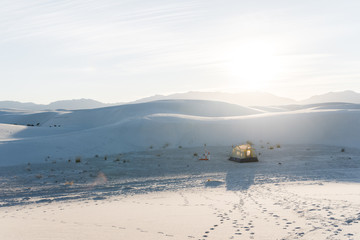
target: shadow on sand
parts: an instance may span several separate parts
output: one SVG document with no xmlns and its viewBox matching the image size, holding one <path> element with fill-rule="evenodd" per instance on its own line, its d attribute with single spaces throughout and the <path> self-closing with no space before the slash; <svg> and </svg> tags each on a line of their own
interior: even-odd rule
<svg viewBox="0 0 360 240">
<path fill-rule="evenodd" d="M 254 184 L 255 176 L 257 171 L 258 163 L 254 162 L 248 163 L 239 163 L 233 162 L 234 166 L 234 167 L 229 170 L 228 171 L 226 175 L 225 182 L 226 180 L 226 189 L 230 191 L 243 191 L 247 190 L 250 186 Z"/>
</svg>

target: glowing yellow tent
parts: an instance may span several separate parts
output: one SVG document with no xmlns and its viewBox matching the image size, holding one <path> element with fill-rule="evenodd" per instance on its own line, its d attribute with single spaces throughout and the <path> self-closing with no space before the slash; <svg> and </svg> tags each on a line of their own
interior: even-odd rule
<svg viewBox="0 0 360 240">
<path fill-rule="evenodd" d="M 254 148 L 249 144 L 246 144 L 242 145 L 238 145 L 234 147 L 233 148 L 232 153 L 229 159 L 229 160 L 238 162 L 242 163 L 247 162 L 258 162 L 258 159 Z"/>
</svg>

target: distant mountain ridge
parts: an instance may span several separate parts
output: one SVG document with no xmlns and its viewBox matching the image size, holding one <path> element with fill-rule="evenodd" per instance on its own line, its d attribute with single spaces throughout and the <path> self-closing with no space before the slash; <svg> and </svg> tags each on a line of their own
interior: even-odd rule
<svg viewBox="0 0 360 240">
<path fill-rule="evenodd" d="M 275 106 L 297 104 L 301 105 L 306 104 L 313 104 L 331 102 L 340 102 L 360 104 L 360 93 L 350 90 L 345 90 L 347 91 L 331 92 L 319 95 L 316 95 L 304 100 L 298 101 L 288 98 L 276 96 L 276 95 L 264 92 L 250 92 L 236 93 L 214 92 L 199 92 L 193 91 L 185 93 L 177 93 L 169 95 L 156 95 L 149 97 L 143 98 L 135 101 L 132 103 L 138 103 L 161 100 L 178 99 L 190 99 L 205 100 L 220 101 L 235 104 L 246 106 Z"/>
<path fill-rule="evenodd" d="M 46 105 L 38 104 L 33 103 L 29 102 L 24 103 L 15 101 L 0 101 L 0 108 L 10 109 L 14 109 L 31 110 L 41 110 L 46 109 Z"/>
<path fill-rule="evenodd" d="M 179 93 L 167 95 L 156 95 L 140 99 L 129 103 L 131 104 L 149 102 L 161 100 L 204 100 L 217 101 L 246 106 L 272 106 L 304 104 L 311 104 L 331 102 L 343 102 L 360 104 L 360 94 L 354 91 L 348 90 L 347 91 L 337 92 L 331 92 L 319 95 L 316 95 L 301 101 L 296 101 L 292 99 L 277 96 L 269 93 L 261 92 L 226 93 L 224 92 L 200 92 L 192 91 L 185 93 Z M 0 101 L 0 108 L 28 110 L 48 110 L 65 109 L 69 110 L 84 109 L 90 109 L 121 105 L 127 103 L 104 103 L 91 99 L 76 99 L 72 100 L 64 100 L 53 102 L 47 105 L 31 103 L 32 102 L 25 103 L 14 101 Z"/>
<path fill-rule="evenodd" d="M 356 103 L 360 103 L 360 94 L 354 91 L 348 90 L 347 91 L 335 92 L 331 92 L 319 95 L 316 95 L 309 98 L 300 102 L 303 104 L 312 104 L 317 103 L 336 102 Z"/>
<path fill-rule="evenodd" d="M 99 108 L 103 107 L 112 106 L 112 104 L 108 104 L 100 102 L 95 100 L 89 99 L 78 99 L 74 100 L 62 100 L 50 103 L 51 104 L 47 105 L 49 109 L 70 109 L 68 110 L 77 109 L 88 109 Z"/>
<path fill-rule="evenodd" d="M 236 93 L 214 92 L 200 92 L 192 91 L 185 93 L 178 93 L 165 96 L 163 95 L 157 95 L 150 97 L 145 98 L 134 101 L 134 103 L 139 103 L 157 100 L 182 99 L 188 99 L 204 100 L 219 101 L 234 104 L 246 106 L 254 106 L 261 105 L 259 106 L 268 105 L 279 105 L 296 104 L 296 101 L 288 98 L 279 97 L 275 95 L 269 93 L 261 92 L 250 92 Z"/>
<path fill-rule="evenodd" d="M 120 103 L 108 104 L 100 102 L 95 100 L 89 99 L 76 99 L 72 100 L 62 100 L 50 103 L 49 105 L 30 103 L 32 102 L 25 103 L 14 101 L 0 101 L 0 108 L 7 109 L 11 109 L 32 110 L 48 110 L 65 109 L 69 110 L 84 109 L 89 109 L 105 107 L 117 105 L 122 104 Z"/>
</svg>

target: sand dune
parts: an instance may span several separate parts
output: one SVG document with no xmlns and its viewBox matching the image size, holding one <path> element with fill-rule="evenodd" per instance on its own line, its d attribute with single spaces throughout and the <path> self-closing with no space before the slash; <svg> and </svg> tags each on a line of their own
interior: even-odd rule
<svg viewBox="0 0 360 240">
<path fill-rule="evenodd" d="M 29 112 L 8 110 L 0 112 L 0 239 L 9 240 L 28 239 L 173 239 L 358 239 L 360 235 L 359 175 L 360 163 L 358 146 L 360 133 L 360 112 L 357 105 L 338 103 L 256 109 L 215 102 L 183 101 L 164 101 L 88 110 L 70 111 Z M 231 145 L 247 141 L 254 141 L 260 159 L 259 163 L 239 164 L 227 160 L 231 151 Z M 199 161 L 197 155 L 202 154 L 204 142 L 211 153 L 211 161 Z"/>
<path fill-rule="evenodd" d="M 357 104 L 331 103 L 301 106 L 297 105 L 261 108 L 251 108 L 223 103 L 204 101 L 170 101 L 155 102 L 87 110 L 67 111 L 43 111 L 39 112 L 8 110 L 0 112 L 0 239 L 8 240 L 29 239 L 145 239 L 358 239 L 360 235 L 359 176 L 360 163 L 358 146 L 360 134 L 360 112 Z M 258 151 L 260 162 L 241 165 L 227 160 L 233 144 L 241 143 L 251 139 Z M 205 142 L 211 154 L 211 161 L 199 161 L 197 155 L 202 154 Z"/>
<path fill-rule="evenodd" d="M 66 158 L 78 156 L 88 157 L 98 154 L 109 154 L 132 151 L 145 150 L 151 146 L 159 148 L 166 144 L 170 147 L 181 145 L 185 147 L 202 146 L 203 144 L 228 146 L 249 140 L 256 142 L 260 140 L 296 144 L 326 144 L 356 147 L 359 141 L 360 125 L 360 113 L 356 104 L 320 104 L 293 108 L 289 110 L 280 112 L 268 112 L 220 102 L 184 100 L 168 100 L 163 101 L 87 110 L 47 112 L 27 112 L 11 111 L 1 112 L 0 121 L 9 125 L 2 125 L 0 151 L 1 155 L 5 157 L 0 161 L 0 165 L 16 164 L 23 162 L 43 162 L 46 157 Z M 11 122 L 23 125 L 15 130 Z M 30 124 L 35 126 L 22 127 Z"/>
<path fill-rule="evenodd" d="M 89 157 L 95 154 L 108 154 L 131 151 L 144 150 L 151 146 L 159 148 L 166 144 L 170 147 L 176 147 L 180 145 L 189 147 L 206 145 L 231 145 L 249 140 L 256 142 L 260 140 L 297 144 L 329 144 L 343 146 L 357 146 L 360 133 L 360 113 L 353 103 L 350 110 L 348 104 L 336 104 L 336 108 L 332 105 L 327 104 L 314 106 L 297 110 L 278 112 L 262 112 L 250 108 L 224 103 L 205 101 L 169 100 L 163 101 L 87 110 L 48 112 L 26 112 L 10 111 L 2 112 L 0 119 L 3 124 L 1 128 L 1 137 L 0 152 L 4 158 L 0 161 L 1 165 L 15 164 L 23 162 L 43 162 L 47 156 L 62 158 L 66 158 L 78 156 Z M 9 123 L 15 123 L 23 125 L 15 130 L 8 130 L 15 127 Z M 22 127 L 29 124 L 35 125 Z"/>
</svg>

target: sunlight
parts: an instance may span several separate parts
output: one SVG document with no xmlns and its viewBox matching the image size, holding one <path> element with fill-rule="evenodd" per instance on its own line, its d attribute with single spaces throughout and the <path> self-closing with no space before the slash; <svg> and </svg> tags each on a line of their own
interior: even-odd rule
<svg viewBox="0 0 360 240">
<path fill-rule="evenodd" d="M 239 46 L 229 49 L 229 50 L 225 57 L 226 61 L 224 65 L 224 70 L 229 78 L 228 85 L 229 88 L 234 88 L 249 91 L 256 91 L 265 89 L 271 82 L 279 71 L 280 67 L 279 61 L 275 54 L 275 48 L 269 44 L 261 42 L 253 42 Z"/>
</svg>

